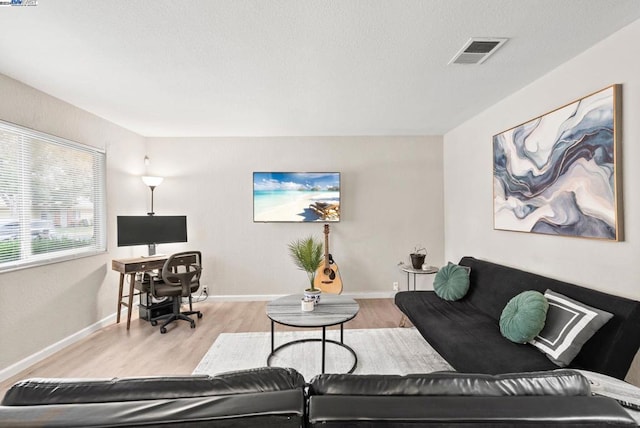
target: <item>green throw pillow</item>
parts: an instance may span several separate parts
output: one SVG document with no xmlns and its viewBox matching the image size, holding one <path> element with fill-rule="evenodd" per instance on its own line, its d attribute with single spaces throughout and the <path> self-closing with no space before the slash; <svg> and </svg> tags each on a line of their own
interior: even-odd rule
<svg viewBox="0 0 640 428">
<path fill-rule="evenodd" d="M 469 288 L 469 268 L 450 263 L 448 265 L 441 268 L 435 276 L 433 284 L 436 295 L 443 299 L 443 300 L 454 301 L 458 300 L 465 296 Z"/>
<path fill-rule="evenodd" d="M 499 323 L 501 334 L 506 338 L 515 343 L 526 343 L 532 340 L 544 328 L 547 312 L 549 305 L 547 300 L 543 294 L 537 291 L 524 291 L 517 295 L 510 300 L 505 307 L 502 312 Z"/>
</svg>

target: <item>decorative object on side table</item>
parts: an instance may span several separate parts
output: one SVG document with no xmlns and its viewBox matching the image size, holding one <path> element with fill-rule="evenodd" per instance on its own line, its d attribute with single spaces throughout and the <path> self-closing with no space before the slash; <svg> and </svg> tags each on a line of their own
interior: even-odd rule
<svg viewBox="0 0 640 428">
<path fill-rule="evenodd" d="M 415 247 L 413 253 L 410 254 L 411 262 L 414 269 L 422 269 L 422 267 L 425 261 L 426 255 L 427 257 L 427 252 L 426 248 L 421 248 Z"/>
<path fill-rule="evenodd" d="M 288 246 L 291 257 L 298 268 L 306 272 L 310 283 L 310 287 L 304 290 L 305 299 L 312 300 L 317 304 L 320 299 L 321 290 L 314 287 L 314 283 L 316 271 L 323 261 L 323 245 L 321 241 L 317 240 L 312 236 L 291 242 Z"/>
</svg>

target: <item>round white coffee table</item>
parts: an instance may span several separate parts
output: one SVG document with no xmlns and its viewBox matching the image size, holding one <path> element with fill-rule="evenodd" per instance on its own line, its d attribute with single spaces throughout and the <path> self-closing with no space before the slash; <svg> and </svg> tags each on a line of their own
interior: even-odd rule
<svg viewBox="0 0 640 428">
<path fill-rule="evenodd" d="M 319 302 L 311 312 L 302 312 L 301 307 L 302 294 L 289 295 L 273 300 L 267 304 L 266 312 L 271 321 L 271 352 L 266 360 L 269 367 L 271 360 L 279 350 L 292 345 L 307 342 L 322 342 L 322 364 L 321 373 L 325 373 L 326 343 L 332 343 L 342 347 L 349 351 L 354 357 L 354 364 L 347 373 L 352 373 L 357 365 L 357 356 L 354 350 L 344 343 L 344 323 L 354 318 L 359 310 L 359 304 L 353 299 L 339 295 L 323 293 Z M 275 347 L 274 332 L 276 323 L 299 328 L 322 328 L 322 338 L 311 338 L 294 340 Z M 335 325 L 340 325 L 340 342 L 326 338 L 326 328 Z"/>
</svg>

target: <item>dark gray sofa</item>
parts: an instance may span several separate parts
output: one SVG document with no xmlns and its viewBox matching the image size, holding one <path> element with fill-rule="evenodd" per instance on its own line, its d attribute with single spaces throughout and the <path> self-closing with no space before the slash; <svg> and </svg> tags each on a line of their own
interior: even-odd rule
<svg viewBox="0 0 640 428">
<path fill-rule="evenodd" d="M 414 291 L 397 293 L 395 303 L 411 321 L 423 336 L 457 371 L 490 374 L 549 370 L 559 368 L 536 348 L 528 344 L 516 344 L 504 338 L 499 331 L 499 321 L 503 308 L 512 297 L 526 290 L 537 290 L 543 293 L 549 289 L 586 304 L 609 312 L 614 315 L 584 346 L 570 366 L 606 374 L 620 379 L 624 378 L 640 345 L 640 302 L 612 295 L 471 257 L 463 257 L 458 264 L 470 267 L 470 287 L 466 296 L 457 301 L 446 301 L 441 299 L 432 291 Z"/>
<path fill-rule="evenodd" d="M 495 376 L 447 372 L 404 376 L 323 374 L 318 376 L 305 386 L 301 375 L 292 369 L 262 368 L 214 376 L 158 377 L 108 380 L 36 379 L 19 382 L 8 391 L 0 407 L 0 427 L 308 427 L 422 427 L 514 426 L 595 427 L 635 426 L 635 422 L 617 402 L 609 398 L 591 396 L 588 381 L 579 373 L 567 370 Z"/>
</svg>

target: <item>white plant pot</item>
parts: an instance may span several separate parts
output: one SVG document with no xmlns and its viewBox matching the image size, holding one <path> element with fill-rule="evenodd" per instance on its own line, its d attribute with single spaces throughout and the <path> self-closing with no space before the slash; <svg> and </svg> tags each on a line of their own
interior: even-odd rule
<svg viewBox="0 0 640 428">
<path fill-rule="evenodd" d="M 304 292 L 304 296 L 305 300 L 310 300 L 314 302 L 316 305 L 320 300 L 321 290 L 317 289 L 316 289 L 312 291 L 310 289 L 306 289 Z"/>
</svg>

